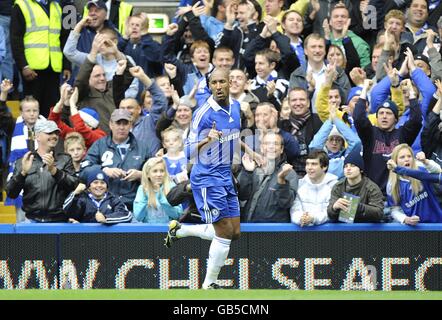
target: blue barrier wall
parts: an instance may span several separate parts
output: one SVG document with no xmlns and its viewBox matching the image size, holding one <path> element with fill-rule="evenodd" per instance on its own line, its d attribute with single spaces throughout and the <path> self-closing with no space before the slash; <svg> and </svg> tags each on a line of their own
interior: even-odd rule
<svg viewBox="0 0 442 320">
<path fill-rule="evenodd" d="M 32 223 L 28 224 L 0 224 L 0 234 L 55 234 L 78 233 L 141 233 L 145 232 L 162 233 L 167 232 L 167 224 L 150 225 L 138 223 L 120 224 L 110 226 L 93 223 L 70 224 L 68 223 L 53 223 L 43 224 Z M 416 226 L 409 226 L 397 223 L 386 223 L 382 224 L 368 223 L 351 224 L 337 223 L 329 223 L 318 226 L 306 227 L 300 227 L 294 224 L 288 223 L 241 223 L 241 232 L 316 232 L 318 231 L 335 232 L 370 231 L 375 232 L 380 231 L 384 232 L 389 231 L 402 231 L 406 232 L 419 231 L 442 231 L 442 224 L 421 223 Z"/>
<path fill-rule="evenodd" d="M 241 239 L 232 243 L 228 259 L 220 275 L 221 285 L 227 288 L 245 289 L 265 289 L 316 290 L 320 289 L 349 290 L 442 290 L 442 224 L 420 224 L 414 227 L 397 224 L 326 224 L 321 226 L 301 228 L 292 224 L 241 224 Z M 0 225 L 0 288 L 11 289 L 62 289 L 68 287 L 77 289 L 106 288 L 158 288 L 163 289 L 180 288 L 199 289 L 204 278 L 210 242 L 192 237 L 181 239 L 168 249 L 162 244 L 168 225 L 124 224 L 109 226 L 94 224 L 19 224 L 15 225 Z"/>
</svg>

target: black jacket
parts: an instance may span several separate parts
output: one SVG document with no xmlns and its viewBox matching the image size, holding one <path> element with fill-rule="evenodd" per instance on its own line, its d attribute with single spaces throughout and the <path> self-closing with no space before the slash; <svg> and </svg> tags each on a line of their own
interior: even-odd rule
<svg viewBox="0 0 442 320">
<path fill-rule="evenodd" d="M 181 204 L 188 204 L 188 206 L 184 211 L 179 220 L 180 222 L 191 223 L 203 223 L 201 216 L 196 206 L 192 191 L 187 191 L 187 185 L 190 185 L 190 181 L 188 180 L 180 183 L 174 186 L 169 192 L 166 197 L 168 202 L 173 206 L 177 206 Z"/>
<path fill-rule="evenodd" d="M 238 26 L 236 26 L 231 30 L 223 29 L 222 35 L 219 41 L 220 41 L 217 47 L 227 47 L 231 48 L 234 54 L 235 62 L 234 67 L 239 68 L 244 70 L 245 66 L 243 55 L 248 45 L 261 31 L 263 26 L 253 23 L 248 26 L 248 33 L 244 33 L 242 29 Z"/>
<path fill-rule="evenodd" d="M 306 159 L 309 152 L 309 148 L 308 147 L 314 136 L 319 130 L 323 124 L 319 117 L 317 113 L 312 113 L 310 118 L 306 121 L 302 128 L 298 131 L 296 136 L 293 137 L 298 141 L 299 147 L 300 152 L 298 157 L 297 157 L 290 163 L 300 178 L 304 177 L 306 173 L 305 169 Z M 278 127 L 285 131 L 292 133 L 293 126 L 289 120 L 283 120 L 279 122 Z"/>
<path fill-rule="evenodd" d="M 410 118 L 405 124 L 398 129 L 396 128 L 389 132 L 372 125 L 366 114 L 366 100 L 360 98 L 356 104 L 353 114 L 356 129 L 363 145 L 363 155 L 366 175 L 381 188 L 384 195 L 386 194 L 386 186 L 389 172 L 386 165 L 387 161 L 390 159 L 391 153 L 396 146 L 402 143 L 406 143 L 411 146 L 418 135 L 422 125 L 422 113 L 415 98 L 410 100 Z"/>
<path fill-rule="evenodd" d="M 298 186 L 298 177 L 295 171 L 291 171 L 286 177 L 286 184 L 278 184 L 278 175 L 282 167 L 286 162 L 284 157 L 278 160 L 272 173 L 266 175 L 261 168 L 257 168 L 252 172 L 248 171 L 243 168 L 240 173 L 238 178 L 239 182 L 239 189 L 238 196 L 241 201 L 246 201 L 245 205 L 241 209 L 241 222 L 255 222 L 278 223 L 285 223 L 290 222 L 290 209 L 296 197 Z"/>
<path fill-rule="evenodd" d="M 1 1 L 0 2 L 0 15 L 10 16 L 11 14 L 12 9 L 12 5 L 13 1 L 11 0 L 3 0 Z"/>
<path fill-rule="evenodd" d="M 22 163 L 21 158 L 17 161 L 12 177 L 7 184 L 6 191 L 9 197 L 13 199 L 17 198 L 23 188 L 23 205 L 22 209 L 25 211 L 27 219 L 32 219 L 41 222 L 66 222 L 68 217 L 63 212 L 62 206 L 68 194 L 74 190 L 78 184 L 79 180 L 75 175 L 75 170 L 73 166 L 72 159 L 70 155 L 63 153 L 56 154 L 55 158 L 57 170 L 54 176 L 50 174 L 46 166 L 39 155 L 35 152 L 32 166 L 25 178 L 21 173 L 22 169 Z"/>
</svg>

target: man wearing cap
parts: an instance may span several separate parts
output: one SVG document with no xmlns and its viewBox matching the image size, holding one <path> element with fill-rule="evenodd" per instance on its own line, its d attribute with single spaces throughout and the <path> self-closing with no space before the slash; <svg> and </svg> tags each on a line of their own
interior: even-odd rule
<svg viewBox="0 0 442 320">
<path fill-rule="evenodd" d="M 373 84 L 372 80 L 365 80 L 361 95 L 356 105 L 353 115 L 357 132 L 363 144 L 365 169 L 368 177 L 377 184 L 385 195 L 386 189 L 385 189 L 388 178 L 388 170 L 386 164 L 390 157 L 393 149 L 398 144 L 405 143 L 412 145 L 418 135 L 422 125 L 422 113 L 420 108 L 414 90 L 410 94 L 410 115 L 408 121 L 399 128 L 394 128 L 398 120 L 398 107 L 393 101 L 387 100 L 379 107 L 376 113 L 377 122 L 377 126 L 373 126 L 366 116 L 367 93 Z"/>
<path fill-rule="evenodd" d="M 74 174 L 75 172 L 71 156 L 63 153 L 54 154 L 54 150 L 59 138 L 59 134 L 60 130 L 54 122 L 49 120 L 38 120 L 34 127 L 36 140 L 38 147 L 35 152 L 29 151 L 21 159 L 17 160 L 13 175 L 9 181 L 6 188 L 8 196 L 13 199 L 17 197 L 23 188 L 23 208 L 27 219 L 36 222 L 67 222 L 67 216 L 63 213 L 62 206 L 67 195 L 75 189 L 79 181 Z"/>
<path fill-rule="evenodd" d="M 329 219 L 333 222 L 338 222 L 341 210 L 349 210 L 350 202 L 348 194 L 353 195 L 358 203 L 353 223 L 366 223 L 381 222 L 383 215 L 384 202 L 382 193 L 380 189 L 374 182 L 364 175 L 364 162 L 360 153 L 360 149 L 355 148 L 344 160 L 344 175 L 346 176 L 333 186 L 327 211 Z"/>
<path fill-rule="evenodd" d="M 24 95 L 32 95 L 40 102 L 40 114 L 47 117 L 51 106 L 55 105 L 59 97 L 58 86 L 60 82 L 60 75 L 63 71 L 63 78 L 66 82 L 70 77 L 71 64 L 67 59 L 63 57 L 62 50 L 66 41 L 67 35 L 67 30 L 62 27 L 62 10 L 58 1 L 52 0 L 17 0 L 12 8 L 10 32 L 11 47 L 14 59 L 23 80 L 23 91 Z"/>
<path fill-rule="evenodd" d="M 89 14 L 91 6 L 95 6 L 102 9 L 106 10 L 106 19 L 113 23 L 114 26 L 116 26 L 120 34 L 125 34 L 125 23 L 127 18 L 132 15 L 133 11 L 133 6 L 130 4 L 123 1 L 113 0 L 101 1 L 103 0 L 95 0 L 93 1 L 88 1 L 84 9 L 83 16 L 87 16 Z"/>
<path fill-rule="evenodd" d="M 76 193 L 76 191 L 70 194 L 64 203 L 63 209 L 69 217 L 69 222 L 76 223 L 80 222 L 91 223 L 97 222 L 107 224 L 112 224 L 124 222 L 131 222 L 132 218 L 132 214 L 118 196 L 115 195 L 108 191 L 109 183 L 109 177 L 98 167 L 89 172 L 86 183 L 87 190 Z"/>
<path fill-rule="evenodd" d="M 119 195 L 124 204 L 131 210 L 141 178 L 141 169 L 146 160 L 154 156 L 153 151 L 149 150 L 145 141 L 138 141 L 130 131 L 133 123 L 133 118 L 127 110 L 117 109 L 112 112 L 109 124 L 111 130 L 111 134 L 95 142 L 89 150 L 84 160 L 81 164 L 81 171 L 80 176 L 85 182 L 90 172 L 100 167 L 109 178 L 109 191 L 116 195 Z"/>
</svg>

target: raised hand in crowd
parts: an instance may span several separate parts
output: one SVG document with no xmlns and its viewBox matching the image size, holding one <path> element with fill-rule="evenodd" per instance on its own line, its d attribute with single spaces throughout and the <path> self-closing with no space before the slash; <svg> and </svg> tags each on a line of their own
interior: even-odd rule
<svg viewBox="0 0 442 320">
<path fill-rule="evenodd" d="M 60 98 L 59 100 L 56 104 L 53 109 L 53 112 L 57 113 L 61 113 L 62 109 L 66 103 L 68 103 L 70 99 L 70 95 L 72 92 L 72 88 L 69 84 L 65 83 L 60 86 Z"/>
<path fill-rule="evenodd" d="M 79 91 L 77 87 L 75 87 L 72 92 L 71 96 L 69 100 L 70 110 L 71 116 L 72 116 L 78 113 L 77 102 L 78 104 L 79 95 Z"/>
<path fill-rule="evenodd" d="M 23 156 L 22 161 L 22 168 L 21 172 L 22 176 L 26 176 L 31 168 L 34 158 L 34 156 L 31 151 L 29 151 Z"/>
<path fill-rule="evenodd" d="M 415 157 L 417 158 L 415 159 L 421 162 L 425 165 L 427 165 L 429 160 L 426 157 L 425 153 L 421 151 L 417 153 Z"/>
<path fill-rule="evenodd" d="M 177 73 L 177 67 L 173 64 L 168 63 L 164 63 L 164 69 L 166 73 L 169 77 L 170 79 L 174 79 L 176 77 Z"/>
<path fill-rule="evenodd" d="M 293 169 L 292 165 L 291 165 L 287 163 L 283 165 L 280 171 L 277 176 L 278 184 L 286 184 L 286 178 L 287 176 Z"/>
<path fill-rule="evenodd" d="M 429 27 L 426 31 L 427 38 L 426 39 L 426 43 L 429 49 L 432 48 L 434 48 L 434 41 L 438 34 L 431 29 Z"/>
<path fill-rule="evenodd" d="M 48 170 L 53 176 L 56 172 L 55 159 L 53 155 L 53 151 L 49 151 L 51 152 L 45 154 L 41 156 L 43 163 L 47 165 L 48 169 Z"/>
<path fill-rule="evenodd" d="M 276 89 L 276 83 L 273 79 L 272 81 L 268 81 L 266 84 L 267 94 L 268 97 L 271 97 L 275 91 Z"/>
<path fill-rule="evenodd" d="M 82 29 L 87 26 L 89 25 L 91 18 L 89 16 L 85 16 L 77 23 L 74 29 L 74 32 L 79 33 L 81 33 Z"/>
<path fill-rule="evenodd" d="M 178 28 L 178 24 L 174 23 L 168 25 L 166 30 L 166 34 L 171 37 L 177 32 L 179 27 Z"/>
<path fill-rule="evenodd" d="M 365 70 L 359 67 L 354 67 L 350 72 L 350 74 L 349 74 L 352 81 L 355 85 L 356 86 L 361 86 L 362 88 L 365 79 L 367 78 Z"/>
<path fill-rule="evenodd" d="M 309 16 L 310 19 L 313 20 L 315 19 L 317 12 L 321 11 L 320 10 L 320 5 L 319 0 L 311 0 L 310 3 L 312 7 L 312 10 Z"/>
<path fill-rule="evenodd" d="M 117 66 L 115 73 L 117 75 L 123 75 L 124 72 L 127 66 L 127 60 L 123 59 L 118 61 Z"/>
<path fill-rule="evenodd" d="M 388 170 L 392 171 L 393 170 L 397 167 L 397 165 L 395 161 L 391 159 L 388 160 L 386 165 L 387 165 Z"/>
<path fill-rule="evenodd" d="M 264 22 L 267 26 L 270 36 L 277 32 L 278 22 L 279 21 L 275 18 L 269 15 L 263 19 Z"/>
<path fill-rule="evenodd" d="M 254 124 L 254 115 L 249 103 L 247 102 L 242 101 L 241 103 L 240 101 L 240 109 L 246 119 L 245 128 L 251 128 Z"/>
<path fill-rule="evenodd" d="M 367 94 L 371 89 L 373 87 L 374 83 L 372 80 L 366 79 L 364 82 L 361 93 L 360 98 L 367 100 Z"/>
<path fill-rule="evenodd" d="M 175 17 L 180 17 L 187 13 L 188 12 L 192 11 L 192 6 L 188 5 L 183 7 L 178 7 L 178 9 L 175 14 Z M 174 24 L 178 26 L 176 23 L 172 23 Z"/>
<path fill-rule="evenodd" d="M 193 14 L 197 17 L 198 17 L 204 14 L 206 10 L 206 9 L 203 4 L 202 6 L 200 1 L 198 1 L 192 6 L 191 10 Z"/>
<path fill-rule="evenodd" d="M 409 104 L 409 98 L 410 94 L 409 90 L 411 86 L 412 87 L 410 79 L 406 79 L 401 82 L 401 88 L 403 96 L 403 98 L 405 106 L 408 106 Z"/>
<path fill-rule="evenodd" d="M 237 5 L 236 5 L 232 2 L 228 4 L 228 5 L 226 8 L 226 26 L 228 30 L 232 30 L 233 26 L 235 22 L 236 16 Z"/>
<path fill-rule="evenodd" d="M 408 56 L 405 56 L 405 58 L 402 64 L 400 69 L 399 70 L 399 74 L 402 78 L 403 77 L 407 76 L 409 72 L 408 65 Z"/>
<path fill-rule="evenodd" d="M 338 76 L 338 74 L 336 70 L 336 64 L 335 62 L 331 62 L 333 63 L 329 63 L 326 67 L 325 74 L 325 84 L 331 86 Z"/>
<path fill-rule="evenodd" d="M 268 28 L 267 24 L 264 24 L 264 27 L 263 27 L 261 32 L 260 35 L 262 38 L 268 38 L 272 35 L 271 34 Z"/>
<path fill-rule="evenodd" d="M 440 79 L 436 79 L 435 81 L 435 85 L 437 89 L 436 95 L 437 94 L 440 100 L 441 97 L 442 99 L 442 81 Z"/>
<path fill-rule="evenodd" d="M 337 118 L 337 110 L 339 106 L 337 106 L 336 102 L 332 102 L 334 103 L 329 103 L 329 118 L 332 123 L 334 119 Z"/>
<path fill-rule="evenodd" d="M 256 165 L 252 158 L 246 153 L 245 153 L 242 158 L 242 164 L 245 170 L 251 172 L 255 171 Z"/>
<path fill-rule="evenodd" d="M 351 19 L 349 17 L 343 27 L 342 34 L 342 38 L 343 38 L 347 37 L 349 28 L 350 28 L 351 23 Z"/>
<path fill-rule="evenodd" d="M 392 65 L 391 61 L 387 61 L 389 62 L 383 64 L 384 69 L 391 82 L 391 86 L 396 87 L 398 86 L 400 81 L 399 78 L 399 71 L 395 68 L 392 67 Z"/>
<path fill-rule="evenodd" d="M 89 58 L 91 62 L 95 62 L 97 54 L 99 53 L 99 51 L 103 44 L 104 40 L 104 36 L 101 34 L 97 33 L 94 38 L 93 42 L 92 43 L 91 50 L 89 54 Z"/>
<path fill-rule="evenodd" d="M 307 71 L 306 80 L 308 84 L 308 91 L 312 92 L 315 91 L 315 87 L 316 85 L 315 80 L 314 80 L 312 71 L 310 70 L 308 73 Z"/>
<path fill-rule="evenodd" d="M 173 104 L 172 103 L 172 108 L 175 110 L 177 110 L 180 103 L 180 97 L 178 93 L 175 89 L 173 85 L 171 85 L 172 96 L 171 96 Z"/>
<path fill-rule="evenodd" d="M 407 47 L 405 54 L 408 59 L 407 62 L 408 62 L 407 65 L 410 75 L 416 68 L 415 62 L 414 58 L 413 53 L 409 47 Z"/>
<path fill-rule="evenodd" d="M 324 37 L 326 40 L 330 40 L 331 31 L 329 21 L 326 17 L 326 20 L 325 18 L 322 25 L 324 32 Z"/>
<path fill-rule="evenodd" d="M 5 79 L 1 82 L 0 87 L 0 101 L 7 101 L 7 96 L 9 91 L 13 89 L 13 84 L 9 79 Z"/>
<path fill-rule="evenodd" d="M 384 34 L 384 43 L 383 50 L 389 51 L 393 49 L 393 43 L 396 41 L 395 38 L 394 34 L 392 33 L 387 29 Z"/>
<path fill-rule="evenodd" d="M 144 71 L 140 66 L 135 66 L 130 68 L 129 67 L 129 71 L 132 76 L 138 79 L 148 88 L 151 86 L 153 81 L 152 80 Z"/>
<path fill-rule="evenodd" d="M 366 12 L 369 2 L 369 0 L 360 0 L 359 8 L 361 13 L 362 13 L 362 14 Z"/>
<path fill-rule="evenodd" d="M 69 81 L 72 75 L 71 71 L 66 69 L 64 70 L 63 71 L 63 80 L 65 83 Z"/>
</svg>

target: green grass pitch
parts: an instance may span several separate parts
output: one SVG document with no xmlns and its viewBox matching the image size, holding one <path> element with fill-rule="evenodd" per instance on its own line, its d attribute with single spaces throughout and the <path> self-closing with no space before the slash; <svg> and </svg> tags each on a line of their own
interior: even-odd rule
<svg viewBox="0 0 442 320">
<path fill-rule="evenodd" d="M 257 290 L 245 290 L 247 291 L 229 289 L 208 291 L 198 290 L 174 289 L 169 290 L 149 289 L 128 289 L 124 290 L 108 289 L 76 290 L 48 290 L 29 289 L 25 290 L 0 290 L 0 300 L 108 300 L 220 300 L 442 300 L 442 291 L 428 291 L 424 292 L 408 291 L 393 291 L 389 292 L 377 291 L 370 292 L 325 290 L 306 291 L 274 290 L 263 289 Z"/>
</svg>

